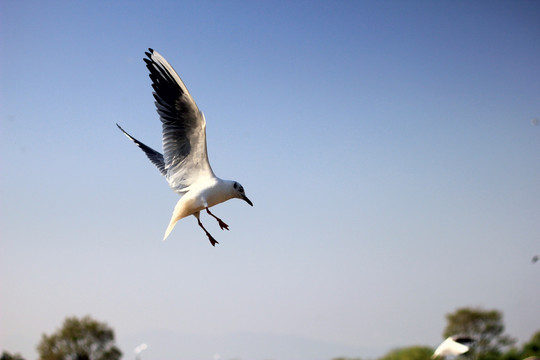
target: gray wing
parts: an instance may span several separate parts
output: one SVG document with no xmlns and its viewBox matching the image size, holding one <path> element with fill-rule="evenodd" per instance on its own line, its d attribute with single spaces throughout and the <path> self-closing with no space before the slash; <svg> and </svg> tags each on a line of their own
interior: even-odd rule
<svg viewBox="0 0 540 360">
<path fill-rule="evenodd" d="M 116 124 L 119 129 L 132 141 L 140 148 L 143 150 L 149 159 L 158 169 L 163 176 L 166 176 L 166 173 L 164 159 L 162 154 L 153 149 L 141 142 L 136 139 L 126 132 L 120 125 Z"/>
<path fill-rule="evenodd" d="M 183 82 L 169 63 L 156 51 L 149 49 L 144 60 L 150 73 L 156 106 L 162 125 L 164 160 L 167 181 L 174 190 L 180 192 L 201 177 L 215 177 L 208 161 L 206 142 L 205 123 L 204 116 L 197 106 Z"/>
</svg>

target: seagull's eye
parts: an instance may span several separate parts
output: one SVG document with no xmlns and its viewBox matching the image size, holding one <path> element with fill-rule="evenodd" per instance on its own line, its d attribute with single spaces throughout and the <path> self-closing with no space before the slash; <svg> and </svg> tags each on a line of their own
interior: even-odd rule
<svg viewBox="0 0 540 360">
<path fill-rule="evenodd" d="M 238 183 L 234 182 L 233 187 L 235 189 L 239 188 L 238 187 Z"/>
</svg>

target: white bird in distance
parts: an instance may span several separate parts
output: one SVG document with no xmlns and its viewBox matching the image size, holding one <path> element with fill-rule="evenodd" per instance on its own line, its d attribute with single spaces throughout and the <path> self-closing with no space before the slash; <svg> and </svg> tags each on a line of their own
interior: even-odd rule
<svg viewBox="0 0 540 360">
<path fill-rule="evenodd" d="M 460 355 L 468 351 L 470 347 L 464 344 L 471 344 L 474 340 L 473 338 L 466 336 L 457 335 L 453 335 L 444 340 L 437 348 L 432 356 L 432 359 L 435 359 L 436 357 L 449 355 L 453 356 Z"/>
<path fill-rule="evenodd" d="M 238 198 L 246 201 L 249 205 L 254 206 L 246 195 L 242 186 L 237 181 L 223 180 L 217 177 L 212 170 L 208 158 L 206 140 L 206 123 L 204 115 L 198 108 L 185 85 L 171 65 L 156 51 L 149 49 L 144 60 L 149 71 L 154 91 L 155 104 L 162 123 L 162 132 L 163 154 L 147 146 L 130 135 L 117 124 L 118 128 L 143 151 L 168 182 L 170 187 L 181 196 L 174 210 L 163 239 L 167 238 L 177 222 L 182 218 L 192 215 L 196 217 L 199 225 L 204 231 L 213 246 L 218 243 L 203 225 L 200 219 L 200 213 L 203 209 L 211 216 L 215 218 L 222 230 L 229 230 L 229 226 L 210 211 L 209 208 L 232 198 Z"/>
<path fill-rule="evenodd" d="M 145 343 L 143 343 L 134 348 L 134 353 L 136 354 L 140 354 L 140 353 L 148 348 L 148 345 Z"/>
</svg>

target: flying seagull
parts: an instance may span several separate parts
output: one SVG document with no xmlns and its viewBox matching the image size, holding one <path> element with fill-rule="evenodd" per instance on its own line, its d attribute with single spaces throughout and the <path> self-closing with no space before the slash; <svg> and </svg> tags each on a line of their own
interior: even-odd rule
<svg viewBox="0 0 540 360">
<path fill-rule="evenodd" d="M 192 215 L 196 217 L 199 225 L 204 231 L 213 246 L 218 243 L 203 225 L 200 219 L 200 212 L 204 210 L 217 220 L 221 229 L 229 230 L 228 225 L 211 212 L 208 208 L 233 198 L 238 198 L 246 201 L 249 205 L 254 206 L 246 195 L 242 186 L 236 181 L 224 180 L 217 177 L 212 170 L 208 159 L 206 141 L 206 123 L 204 114 L 200 111 L 185 85 L 171 65 L 156 51 L 149 49 L 144 60 L 149 71 L 154 91 L 155 104 L 162 123 L 162 131 L 163 155 L 139 141 L 125 131 L 117 124 L 118 128 L 146 154 L 149 159 L 166 179 L 173 191 L 177 192 L 181 197 L 176 205 L 163 239 L 167 238 L 177 222 L 182 218 Z"/>
<path fill-rule="evenodd" d="M 134 348 L 134 353 L 136 354 L 140 354 L 140 353 L 148 348 L 148 345 L 145 343 L 143 343 Z"/>
<path fill-rule="evenodd" d="M 466 336 L 457 335 L 453 335 L 444 340 L 437 348 L 432 356 L 432 359 L 435 359 L 436 357 L 449 355 L 454 356 L 463 354 L 469 350 L 469 346 L 464 344 L 471 344 L 474 340 L 473 338 Z"/>
</svg>

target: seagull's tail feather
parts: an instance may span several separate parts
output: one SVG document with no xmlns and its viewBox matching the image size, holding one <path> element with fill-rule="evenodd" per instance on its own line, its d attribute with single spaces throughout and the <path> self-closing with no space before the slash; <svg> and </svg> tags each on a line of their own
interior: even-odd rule
<svg viewBox="0 0 540 360">
<path fill-rule="evenodd" d="M 176 223 L 181 219 L 189 215 L 185 213 L 186 206 L 185 201 L 184 202 L 182 197 L 177 203 L 173 212 L 171 219 L 167 228 L 164 236 L 163 241 L 165 241 L 173 229 Z"/>
<path fill-rule="evenodd" d="M 119 129 L 132 141 L 140 148 L 143 150 L 149 159 L 159 170 L 162 175 L 166 176 L 167 172 L 165 168 L 165 164 L 163 155 L 157 151 L 144 144 L 133 137 L 124 130 L 120 125 L 116 124 Z"/>
<path fill-rule="evenodd" d="M 174 215 L 172 219 L 171 217 L 171 220 L 165 232 L 163 239 L 163 241 L 165 241 L 173 229 L 178 220 L 179 219 L 174 219 Z"/>
</svg>

